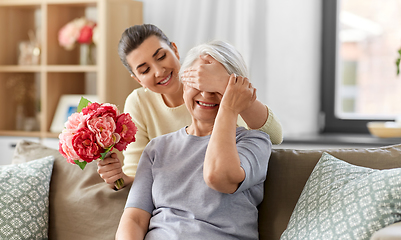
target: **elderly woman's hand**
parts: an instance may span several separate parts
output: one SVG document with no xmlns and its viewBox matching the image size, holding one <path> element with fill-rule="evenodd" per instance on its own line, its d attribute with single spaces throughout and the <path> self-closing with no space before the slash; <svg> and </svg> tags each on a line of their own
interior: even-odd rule
<svg viewBox="0 0 401 240">
<path fill-rule="evenodd" d="M 241 76 L 236 76 L 235 74 L 231 74 L 227 87 L 220 104 L 220 108 L 224 108 L 228 109 L 232 111 L 236 114 L 240 114 L 243 111 L 250 107 L 256 99 L 256 90 L 249 81 L 249 79 Z"/>
<path fill-rule="evenodd" d="M 119 159 L 118 158 L 116 153 L 112 153 L 109 158 L 108 156 L 103 160 L 98 161 L 97 163 L 98 167 L 97 171 L 102 179 L 112 188 L 115 188 L 114 184 L 118 179 L 123 178 L 124 182 L 124 187 L 133 182 L 133 178 L 130 177 L 124 174 L 122 170 L 122 165 Z"/>
<path fill-rule="evenodd" d="M 236 191 L 239 185 L 245 179 L 245 172 L 242 167 L 236 145 L 236 129 L 238 114 L 251 106 L 256 99 L 256 91 L 252 86 L 247 78 L 231 74 L 226 90 L 221 100 L 217 116 L 215 120 L 213 129 L 209 143 L 206 151 L 203 172 L 205 182 L 210 188 L 223 193 L 232 193 Z"/>
<path fill-rule="evenodd" d="M 185 69 L 181 77 L 182 82 L 193 88 L 197 89 L 201 91 L 210 92 L 217 92 L 223 95 L 226 89 L 227 84 L 229 79 L 229 75 L 223 65 L 209 55 L 203 55 L 199 57 L 203 63 L 197 66 Z"/>
</svg>

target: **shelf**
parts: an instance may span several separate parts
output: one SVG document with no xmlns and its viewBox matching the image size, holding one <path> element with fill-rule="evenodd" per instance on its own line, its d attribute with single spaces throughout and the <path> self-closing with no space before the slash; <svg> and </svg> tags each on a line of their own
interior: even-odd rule
<svg viewBox="0 0 401 240">
<path fill-rule="evenodd" d="M 96 4 L 100 1 L 96 0 L 47 0 L 45 1 L 49 4 L 62 4 L 70 6 L 96 6 Z"/>
<path fill-rule="evenodd" d="M 9 6 L 14 7 L 18 6 L 27 7 L 34 5 L 39 5 L 44 1 L 38 0 L 3 0 L 1 1 L 0 2 L 0 6 Z"/>
<path fill-rule="evenodd" d="M 45 70 L 48 72 L 97 72 L 97 66 L 93 65 L 53 65 L 49 65 L 45 67 Z"/>
<path fill-rule="evenodd" d="M 0 72 L 39 72 L 42 70 L 42 66 L 38 65 L 33 65 L 35 66 L 29 65 L 24 66 L 20 65 L 4 65 L 0 66 Z"/>
<path fill-rule="evenodd" d="M 23 6 L 25 7 L 31 5 L 35 5 L 44 3 L 49 4 L 62 4 L 72 6 L 80 6 L 87 5 L 96 6 L 97 2 L 100 2 L 97 0 L 1 0 L 0 2 L 0 6 Z"/>
<path fill-rule="evenodd" d="M 2 65 L 4 66 L 0 66 L 0 72 L 38 72 L 42 71 L 51 72 L 96 72 L 97 70 L 97 66 L 95 65 L 42 65 L 37 65 L 33 66 L 29 65 Z"/>
<path fill-rule="evenodd" d="M 42 133 L 42 132 L 37 131 L 33 132 L 25 131 L 8 131 L 0 130 L 0 136 L 15 136 L 32 137 L 44 137 Z"/>
<path fill-rule="evenodd" d="M 44 137 L 49 138 L 58 138 L 58 137 L 60 133 L 46 132 Z"/>
<path fill-rule="evenodd" d="M 47 138 L 58 138 L 58 137 L 60 133 L 47 132 L 33 131 L 32 132 L 28 131 L 0 131 L 0 136 L 16 136 L 21 137 L 19 136 L 26 137 L 30 137 Z"/>
<path fill-rule="evenodd" d="M 0 31 L 3 37 L 0 38 L 0 98 L 0 111 L 7 113 L 0 122 L 0 136 L 19 136 L 46 138 L 57 138 L 59 134 L 50 132 L 50 128 L 61 96 L 73 94 L 86 95 L 97 95 L 100 102 L 108 102 L 119 106 L 122 112 L 125 100 L 129 93 L 139 86 L 130 76 L 120 60 L 117 51 L 117 46 L 122 33 L 127 27 L 137 24 L 142 24 L 142 2 L 130 0 L 0 0 Z M 69 22 L 79 17 L 85 17 L 96 22 L 99 35 L 99 40 L 92 50 L 97 57 L 95 65 L 80 65 L 80 46 L 76 45 L 74 49 L 68 51 L 59 45 L 58 38 L 58 31 Z M 39 61 L 30 61 L 37 65 L 19 65 L 21 59 L 28 60 L 24 63 L 29 63 L 29 58 L 20 58 L 20 50 L 23 43 L 30 40 L 29 32 L 35 32 L 37 37 L 41 40 Z"/>
</svg>

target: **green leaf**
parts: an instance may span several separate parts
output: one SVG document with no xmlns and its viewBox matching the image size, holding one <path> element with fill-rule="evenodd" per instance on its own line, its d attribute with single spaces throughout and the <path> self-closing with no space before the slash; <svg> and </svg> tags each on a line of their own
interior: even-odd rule
<svg viewBox="0 0 401 240">
<path fill-rule="evenodd" d="M 81 97 L 80 101 L 77 108 L 77 112 L 81 112 L 83 108 L 87 107 L 89 104 L 90 103 L 91 103 L 89 100 L 83 97 Z"/>
<path fill-rule="evenodd" d="M 83 171 L 87 163 L 86 161 L 81 162 L 78 160 L 74 160 L 75 164 L 76 163 Z"/>
<path fill-rule="evenodd" d="M 399 49 L 398 52 L 399 56 L 396 60 L 397 73 L 397 77 L 398 76 L 400 72 L 400 68 L 401 54 L 401 49 Z"/>
<path fill-rule="evenodd" d="M 108 152 L 110 152 L 114 145 L 110 146 L 107 150 L 106 148 L 105 152 L 101 153 L 101 155 L 100 159 L 103 160 L 104 160 L 104 159 L 106 156 Z"/>
<path fill-rule="evenodd" d="M 104 159 L 106 156 L 108 152 L 103 152 L 105 153 L 101 153 L 101 155 L 100 159 L 103 160 L 104 160 Z"/>
</svg>

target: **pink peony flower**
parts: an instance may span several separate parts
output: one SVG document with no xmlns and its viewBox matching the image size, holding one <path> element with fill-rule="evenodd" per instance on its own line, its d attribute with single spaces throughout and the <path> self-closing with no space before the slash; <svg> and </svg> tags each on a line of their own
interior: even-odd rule
<svg viewBox="0 0 401 240">
<path fill-rule="evenodd" d="M 98 143 L 102 148 L 106 149 L 112 146 L 119 140 L 119 136 L 115 136 L 114 132 L 116 128 L 116 125 L 113 118 L 110 116 L 104 116 L 102 117 L 94 117 L 90 118 L 87 122 L 88 128 L 96 135 L 96 139 Z"/>
<path fill-rule="evenodd" d="M 66 161 L 72 164 L 74 164 L 74 161 L 68 157 L 66 153 L 64 152 L 63 148 L 63 144 L 60 140 L 59 143 L 59 151 L 64 157 L 65 158 L 68 160 Z"/>
<path fill-rule="evenodd" d="M 94 102 L 96 103 L 88 103 L 90 104 L 86 107 L 82 109 L 83 116 L 84 115 L 88 115 L 90 116 L 96 113 L 96 111 L 101 105 L 101 104 Z"/>
<path fill-rule="evenodd" d="M 79 37 L 78 37 L 77 41 L 82 44 L 90 44 L 92 42 L 93 28 L 87 25 L 86 25 L 81 28 Z"/>
<path fill-rule="evenodd" d="M 59 44 L 67 50 L 72 50 L 75 46 L 76 42 L 80 43 L 89 44 L 93 42 L 92 38 L 93 36 L 93 28 L 95 28 L 96 24 L 94 21 L 89 20 L 84 17 L 80 17 L 82 18 L 77 18 L 72 21 L 68 23 L 59 30 L 58 36 Z"/>
<path fill-rule="evenodd" d="M 94 133 L 87 128 L 80 128 L 74 135 L 72 139 L 72 144 L 73 148 L 78 156 L 81 158 L 77 160 L 82 160 L 87 162 L 89 163 L 101 157 L 100 153 L 104 152 L 104 150 L 100 148 L 99 147 L 96 142 L 96 137 Z"/>
<path fill-rule="evenodd" d="M 82 113 L 85 115 L 89 115 L 89 118 L 104 116 L 111 116 L 115 121 L 117 117 L 120 114 L 118 109 L 115 105 L 107 103 L 102 104 L 96 103 L 92 103 L 86 107 L 82 109 Z"/>
<path fill-rule="evenodd" d="M 68 117 L 68 121 L 65 123 L 65 127 L 66 129 L 75 130 L 74 132 L 81 128 L 85 127 L 86 125 L 86 121 L 87 117 L 86 117 L 81 113 L 73 113 L 72 115 Z"/>
<path fill-rule="evenodd" d="M 119 115 L 120 115 L 118 108 L 115 105 L 107 103 L 103 103 L 96 111 L 95 116 L 111 116 L 115 121 L 117 117 Z"/>
<path fill-rule="evenodd" d="M 80 29 L 77 29 L 74 23 L 72 22 L 70 22 L 60 29 L 58 36 L 58 40 L 60 45 L 62 46 L 67 50 L 71 50 L 74 48 L 76 40 L 79 38 L 80 33 Z"/>
<path fill-rule="evenodd" d="M 69 162 L 73 164 L 75 164 L 74 160 L 79 160 L 80 158 L 76 152 L 75 151 L 72 144 L 72 140 L 74 136 L 74 130 L 68 129 L 64 129 L 62 133 L 59 136 L 60 141 L 59 142 L 59 151 L 67 160 Z"/>
<path fill-rule="evenodd" d="M 128 144 L 135 141 L 135 135 L 137 131 L 137 128 L 132 120 L 131 116 L 127 113 L 123 113 L 117 117 L 116 126 L 116 133 L 118 133 L 119 134 L 121 138 L 119 142 L 115 144 L 115 148 L 121 151 L 125 150 L 127 148 Z"/>
</svg>

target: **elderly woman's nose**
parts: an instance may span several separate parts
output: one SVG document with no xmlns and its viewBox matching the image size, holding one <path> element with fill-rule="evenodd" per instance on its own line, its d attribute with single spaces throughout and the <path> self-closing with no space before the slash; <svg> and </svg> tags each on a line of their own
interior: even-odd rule
<svg viewBox="0 0 401 240">
<path fill-rule="evenodd" d="M 210 92 L 202 91 L 201 94 L 204 98 L 209 98 L 214 97 L 215 93 L 214 92 Z"/>
</svg>

